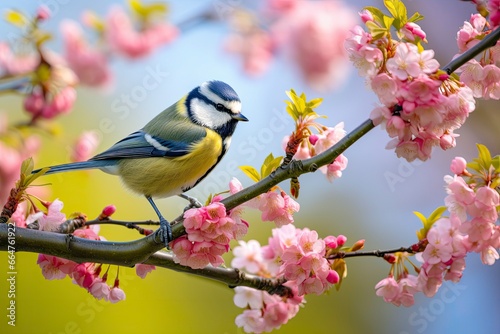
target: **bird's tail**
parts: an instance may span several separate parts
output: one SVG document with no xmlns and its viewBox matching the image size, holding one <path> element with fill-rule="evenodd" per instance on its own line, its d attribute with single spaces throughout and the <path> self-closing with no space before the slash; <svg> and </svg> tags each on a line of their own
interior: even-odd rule
<svg viewBox="0 0 500 334">
<path fill-rule="evenodd" d="M 114 160 L 88 160 L 90 161 L 77 162 L 58 165 L 46 167 L 50 169 L 44 174 L 47 175 L 61 172 L 72 171 L 84 170 L 93 169 L 101 169 L 107 172 L 112 172 L 107 168 L 111 168 L 115 162 Z M 37 169 L 32 172 L 33 174 L 38 172 L 42 169 Z"/>
</svg>

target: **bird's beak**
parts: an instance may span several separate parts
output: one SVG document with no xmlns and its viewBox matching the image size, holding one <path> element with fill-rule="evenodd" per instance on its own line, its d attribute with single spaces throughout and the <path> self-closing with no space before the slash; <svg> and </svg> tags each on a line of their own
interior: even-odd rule
<svg viewBox="0 0 500 334">
<path fill-rule="evenodd" d="M 242 114 L 240 113 L 237 114 L 232 114 L 231 117 L 236 120 L 239 121 L 245 121 L 245 122 L 249 120 Z"/>
</svg>

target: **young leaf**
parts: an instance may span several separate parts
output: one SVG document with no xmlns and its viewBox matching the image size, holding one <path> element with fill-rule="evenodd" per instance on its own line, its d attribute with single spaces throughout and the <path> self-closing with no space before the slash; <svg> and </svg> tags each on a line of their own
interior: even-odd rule
<svg viewBox="0 0 500 334">
<path fill-rule="evenodd" d="M 21 28 L 27 25 L 29 21 L 27 17 L 22 13 L 18 11 L 14 10 L 7 10 L 6 14 L 5 15 L 5 20 L 9 23 L 16 26 L 21 27 Z"/>
<path fill-rule="evenodd" d="M 253 167 L 251 166 L 240 166 L 239 168 L 243 171 L 245 175 L 246 175 L 251 179 L 256 182 L 260 181 L 261 178 L 258 171 Z"/>
<path fill-rule="evenodd" d="M 488 169 L 491 164 L 492 158 L 490 153 L 487 147 L 481 144 L 477 144 L 477 146 L 479 154 L 478 159 L 479 159 L 479 163 L 483 168 Z"/>
</svg>

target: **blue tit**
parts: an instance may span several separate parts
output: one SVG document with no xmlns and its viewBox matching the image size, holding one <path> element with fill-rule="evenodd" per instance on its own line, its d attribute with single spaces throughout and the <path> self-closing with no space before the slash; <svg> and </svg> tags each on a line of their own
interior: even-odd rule
<svg viewBox="0 0 500 334">
<path fill-rule="evenodd" d="M 232 136 L 239 121 L 249 121 L 241 112 L 241 102 L 236 92 L 226 83 L 219 81 L 207 81 L 198 86 L 177 102 L 160 113 L 142 128 L 116 143 L 107 150 L 86 161 L 65 164 L 49 167 L 47 174 L 76 170 L 99 169 L 107 173 L 118 175 L 126 186 L 133 191 L 146 197 L 158 216 L 164 241 L 166 245 L 173 239 L 170 224 L 162 215 L 152 199 L 178 195 L 188 197 L 182 194 L 196 185 L 208 175 L 220 161 L 229 148 Z"/>
</svg>

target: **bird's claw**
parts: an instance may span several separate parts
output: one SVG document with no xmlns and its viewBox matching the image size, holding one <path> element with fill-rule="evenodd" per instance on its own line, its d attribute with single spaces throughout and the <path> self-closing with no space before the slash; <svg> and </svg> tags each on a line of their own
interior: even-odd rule
<svg viewBox="0 0 500 334">
<path fill-rule="evenodd" d="M 172 230 L 170 223 L 167 220 L 163 219 L 161 220 L 160 221 L 160 227 L 162 232 L 163 242 L 165 243 L 165 247 L 168 249 L 170 249 L 169 243 L 172 241 L 173 241 L 173 237 Z"/>
</svg>

